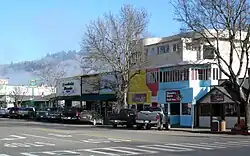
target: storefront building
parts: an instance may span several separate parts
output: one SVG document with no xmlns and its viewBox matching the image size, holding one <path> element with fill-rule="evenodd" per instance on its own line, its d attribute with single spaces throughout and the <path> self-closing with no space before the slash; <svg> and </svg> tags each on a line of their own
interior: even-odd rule
<svg viewBox="0 0 250 156">
<path fill-rule="evenodd" d="M 199 100 L 197 102 L 197 114 L 196 123 L 198 127 L 201 127 L 210 128 L 211 124 L 213 118 L 226 121 L 226 128 L 233 128 L 237 121 L 241 119 L 244 119 L 245 110 L 243 105 L 240 105 L 239 101 L 236 100 L 237 98 L 230 88 L 226 86 L 222 85 L 223 86 L 217 86 L 212 89 L 204 96 Z"/>
<path fill-rule="evenodd" d="M 128 100 L 129 108 L 141 110 L 145 107 L 150 106 L 151 106 L 152 103 L 151 102 L 152 95 L 151 91 L 148 87 L 146 83 L 146 72 L 145 70 L 141 70 L 136 72 L 138 73 L 136 74 L 131 78 L 129 87 Z M 132 74 L 134 74 L 133 72 Z"/>
<path fill-rule="evenodd" d="M 81 96 L 81 76 L 75 76 L 73 77 L 63 78 L 59 80 L 58 81 L 56 87 L 56 96 L 57 100 L 65 100 L 65 106 L 67 107 L 71 107 L 72 105 L 72 101 L 79 101 L 79 100 Z"/>
<path fill-rule="evenodd" d="M 195 113 L 195 109 L 196 101 L 206 94 L 210 90 L 210 86 L 214 83 L 218 83 L 210 78 L 212 77 L 211 72 L 211 66 L 207 65 L 179 65 L 181 66 L 164 67 L 160 67 L 158 82 L 159 81 L 158 99 L 158 103 L 163 104 L 167 111 L 170 116 L 170 122 L 172 126 L 177 125 L 175 126 L 190 127 L 194 126 Z"/>
</svg>

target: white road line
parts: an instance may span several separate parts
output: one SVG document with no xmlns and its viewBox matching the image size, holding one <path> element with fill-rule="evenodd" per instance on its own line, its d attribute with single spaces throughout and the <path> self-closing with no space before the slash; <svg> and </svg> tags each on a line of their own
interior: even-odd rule
<svg viewBox="0 0 250 156">
<path fill-rule="evenodd" d="M 51 155 L 56 155 L 58 153 L 47 151 L 41 153 Z"/>
<path fill-rule="evenodd" d="M 218 147 L 210 145 L 203 145 L 199 143 L 200 144 L 188 143 L 182 143 L 185 145 L 189 145 L 197 147 L 201 147 L 201 149 L 204 148 L 205 149 L 206 148 L 210 148 L 210 149 L 217 148 L 218 148 Z M 208 150 L 209 150 L 209 149 L 208 149 Z"/>
<path fill-rule="evenodd" d="M 55 140 L 59 141 L 57 140 L 61 141 L 75 143 L 84 143 L 80 141 L 78 141 L 65 139 L 59 138 L 48 137 L 35 135 L 23 133 L 22 135 L 23 135 L 31 137 L 45 139 Z"/>
<path fill-rule="evenodd" d="M 208 143 L 200 143 L 200 145 L 205 145 L 203 146 L 210 147 L 219 148 L 223 149 L 224 148 L 228 148 L 226 146 L 220 145 L 213 145 L 215 144 L 212 145 Z"/>
<path fill-rule="evenodd" d="M 175 152 L 179 150 L 172 149 L 162 148 L 156 146 L 162 146 L 160 145 L 146 145 L 144 146 L 137 146 L 137 147 L 151 149 L 155 150 L 164 151 Z"/>
<path fill-rule="evenodd" d="M 125 153 L 133 155 L 143 154 L 141 153 L 135 152 L 123 150 L 119 150 L 119 147 L 116 147 L 112 148 L 102 148 L 102 150 L 112 151 L 121 153 Z"/>
<path fill-rule="evenodd" d="M 174 146 L 185 147 L 191 148 L 202 149 L 209 150 L 213 150 L 213 148 L 203 147 L 190 145 L 180 144 L 170 144 Z"/>
<path fill-rule="evenodd" d="M 106 155 L 115 156 L 121 156 L 118 154 L 110 153 L 106 152 L 98 151 L 98 149 L 84 149 L 82 150 L 76 150 L 79 151 L 84 151 L 93 153 Z"/>
<path fill-rule="evenodd" d="M 0 154 L 0 156 L 9 156 L 11 155 L 4 154 Z"/>
<path fill-rule="evenodd" d="M 180 147 L 173 146 L 172 144 L 164 144 L 164 147 L 170 148 L 171 150 L 171 148 L 175 149 L 179 149 L 185 151 L 194 151 L 194 150 L 190 148 Z"/>
<path fill-rule="evenodd" d="M 28 156 L 40 156 L 32 153 L 31 153 L 20 153 L 21 155 Z"/>
<path fill-rule="evenodd" d="M 62 134 L 49 133 L 48 135 L 59 137 L 68 138 L 73 136 L 71 135 L 60 135 Z"/>
<path fill-rule="evenodd" d="M 147 153 L 152 153 L 152 154 L 156 153 L 160 153 L 158 151 L 154 151 L 142 149 L 137 148 L 125 147 L 119 147 L 119 149 L 123 149 L 135 151 L 139 151 Z"/>
<path fill-rule="evenodd" d="M 26 139 L 26 137 L 15 135 L 9 135 L 13 138 L 6 138 L 0 139 L 0 140 L 9 141 L 13 140 Z"/>
</svg>

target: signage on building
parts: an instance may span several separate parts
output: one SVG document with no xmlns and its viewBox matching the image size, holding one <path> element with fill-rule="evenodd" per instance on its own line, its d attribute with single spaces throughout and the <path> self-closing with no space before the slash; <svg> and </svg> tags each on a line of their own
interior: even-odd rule
<svg viewBox="0 0 250 156">
<path fill-rule="evenodd" d="M 76 96 L 81 95 L 81 82 L 80 77 L 71 77 L 73 78 L 68 78 L 60 79 L 57 84 L 56 89 L 56 95 L 59 96 Z"/>
<path fill-rule="evenodd" d="M 140 94 L 136 93 L 138 94 L 133 94 L 132 97 L 132 102 L 146 102 L 147 98 L 147 94 L 146 93 Z"/>
<path fill-rule="evenodd" d="M 179 90 L 173 90 L 171 91 L 166 91 L 166 102 L 180 102 L 181 100 L 181 95 Z"/>
<path fill-rule="evenodd" d="M 223 102 L 224 100 L 224 94 L 219 92 L 214 93 L 216 94 L 211 94 L 210 97 L 210 101 L 213 102 Z"/>
</svg>

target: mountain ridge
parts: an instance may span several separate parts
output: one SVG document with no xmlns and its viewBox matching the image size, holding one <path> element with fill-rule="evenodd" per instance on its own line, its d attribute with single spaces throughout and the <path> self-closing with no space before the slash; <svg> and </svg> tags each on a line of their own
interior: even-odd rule
<svg viewBox="0 0 250 156">
<path fill-rule="evenodd" d="M 9 84 L 18 85 L 27 85 L 30 80 L 35 79 L 40 79 L 42 78 L 36 74 L 48 67 L 54 67 L 58 66 L 60 71 L 61 70 L 65 71 L 65 73 L 64 77 L 66 77 L 83 74 L 82 73 L 81 64 L 78 58 L 84 54 L 82 52 L 70 51 L 72 50 L 68 51 L 63 51 L 51 54 L 47 54 L 46 56 L 39 59 L 28 61 L 24 61 L 15 63 L 5 64 L 0 65 L 0 78 L 3 79 L 7 79 L 9 80 Z"/>
</svg>

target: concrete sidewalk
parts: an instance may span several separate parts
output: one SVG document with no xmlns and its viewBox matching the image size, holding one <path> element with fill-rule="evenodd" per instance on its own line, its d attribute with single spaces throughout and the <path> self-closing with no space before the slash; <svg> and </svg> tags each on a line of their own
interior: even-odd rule
<svg viewBox="0 0 250 156">
<path fill-rule="evenodd" d="M 226 129 L 226 131 L 211 131 L 210 129 L 196 128 L 191 129 L 193 128 L 170 128 L 169 131 L 179 131 L 183 132 L 196 133 L 200 133 L 215 134 L 221 134 L 236 135 L 250 135 L 250 133 L 248 132 L 232 132 L 231 129 Z"/>
</svg>

